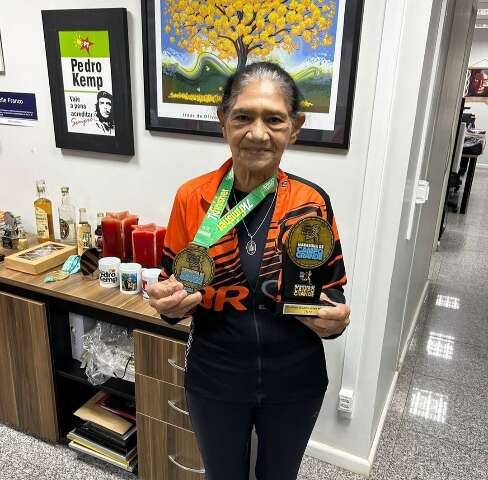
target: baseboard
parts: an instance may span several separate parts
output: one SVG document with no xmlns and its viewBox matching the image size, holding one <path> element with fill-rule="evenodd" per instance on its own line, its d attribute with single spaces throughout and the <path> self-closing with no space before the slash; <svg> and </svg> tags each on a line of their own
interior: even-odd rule
<svg viewBox="0 0 488 480">
<path fill-rule="evenodd" d="M 476 168 L 488 169 L 488 163 L 478 163 L 477 161 Z"/>
<path fill-rule="evenodd" d="M 356 473 L 368 476 L 370 471 L 371 465 L 367 459 L 353 455 L 342 450 L 337 449 L 323 443 L 311 440 L 309 442 L 305 453 L 310 456 Z"/>
<path fill-rule="evenodd" d="M 400 368 L 403 364 L 413 333 L 417 324 L 418 318 L 430 283 L 428 279 L 425 284 L 420 298 L 415 311 L 413 321 L 399 361 L 399 368 L 394 374 L 382 412 L 374 438 L 371 446 L 370 453 L 367 459 L 353 455 L 342 450 L 337 449 L 323 443 L 310 440 L 305 453 L 310 456 L 359 474 L 368 476 L 375 457 L 381 435 L 387 415 L 394 393 Z"/>
</svg>

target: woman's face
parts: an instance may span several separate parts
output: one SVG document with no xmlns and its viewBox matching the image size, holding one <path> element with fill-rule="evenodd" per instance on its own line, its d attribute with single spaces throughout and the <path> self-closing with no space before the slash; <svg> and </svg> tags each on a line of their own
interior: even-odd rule
<svg viewBox="0 0 488 480">
<path fill-rule="evenodd" d="M 262 79 L 249 82 L 237 98 L 233 106 L 224 118 L 219 110 L 219 116 L 223 129 L 223 134 L 230 146 L 234 167 L 239 167 L 253 173 L 258 173 L 270 176 L 275 172 L 281 160 L 283 152 L 288 145 L 295 142 L 300 129 L 305 119 L 303 114 L 298 114 L 294 122 L 288 110 L 288 106 L 277 83 L 266 79 Z"/>
</svg>

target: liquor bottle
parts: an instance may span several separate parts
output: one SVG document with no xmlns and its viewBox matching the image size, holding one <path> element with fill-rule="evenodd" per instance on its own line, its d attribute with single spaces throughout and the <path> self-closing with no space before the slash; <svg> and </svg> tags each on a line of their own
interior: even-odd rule
<svg viewBox="0 0 488 480">
<path fill-rule="evenodd" d="M 87 220 L 86 208 L 79 208 L 79 221 L 77 231 L 78 255 L 82 255 L 86 250 L 92 247 L 92 238 L 91 227 Z"/>
<path fill-rule="evenodd" d="M 38 198 L 34 201 L 36 223 L 38 242 L 42 243 L 50 240 L 54 242 L 54 234 L 52 210 L 52 205 L 50 200 L 46 196 L 45 180 L 37 180 L 37 186 Z"/>
<path fill-rule="evenodd" d="M 61 187 L 62 199 L 62 205 L 58 208 L 59 216 L 60 237 L 62 242 L 67 244 L 74 245 L 76 244 L 76 228 L 75 224 L 76 220 L 76 214 L 75 207 L 70 203 L 69 192 L 69 187 Z"/>
<path fill-rule="evenodd" d="M 103 250 L 103 241 L 102 224 L 102 220 L 105 216 L 106 215 L 102 212 L 98 212 L 97 215 L 97 226 L 95 232 L 95 238 L 94 243 L 100 255 L 101 256 L 102 256 Z"/>
<path fill-rule="evenodd" d="M 24 250 L 28 248 L 28 240 L 27 240 L 23 224 L 20 216 L 16 216 L 16 221 L 18 233 L 18 237 L 17 250 L 22 251 L 20 250 Z"/>
</svg>

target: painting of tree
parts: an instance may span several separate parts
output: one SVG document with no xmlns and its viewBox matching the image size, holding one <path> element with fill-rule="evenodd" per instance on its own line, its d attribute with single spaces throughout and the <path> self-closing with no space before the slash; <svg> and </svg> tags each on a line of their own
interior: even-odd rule
<svg viewBox="0 0 488 480">
<path fill-rule="evenodd" d="M 328 32 L 334 24 L 337 9 L 335 0 L 265 0 L 261 1 L 229 0 L 166 0 L 165 5 L 167 22 L 164 28 L 171 44 L 175 44 L 181 49 L 191 53 L 201 54 L 210 51 L 216 52 L 221 60 L 237 59 L 237 69 L 244 68 L 250 55 L 264 59 L 268 57 L 276 47 L 291 53 L 300 47 L 300 40 L 315 50 L 320 46 L 329 46 L 333 44 L 333 38 Z"/>
</svg>

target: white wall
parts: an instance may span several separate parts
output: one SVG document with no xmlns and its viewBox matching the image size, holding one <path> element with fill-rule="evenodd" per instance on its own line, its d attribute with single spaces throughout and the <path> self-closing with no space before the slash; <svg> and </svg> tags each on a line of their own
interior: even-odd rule
<svg viewBox="0 0 488 480">
<path fill-rule="evenodd" d="M 286 170 L 313 180 L 324 188 L 331 196 L 340 230 L 349 282 L 345 293 L 353 308 L 352 322 L 347 334 L 335 341 L 325 342 L 330 384 L 324 405 L 313 435 L 309 453 L 359 471 L 367 472 L 373 431 L 373 418 L 390 286 L 406 172 L 409 162 L 410 142 L 407 137 L 395 145 L 389 141 L 393 131 L 399 136 L 404 121 L 411 122 L 416 110 L 418 91 L 405 80 L 404 89 L 398 91 L 396 67 L 390 59 L 398 56 L 397 45 L 391 43 L 391 36 L 398 36 L 391 25 L 392 18 L 397 18 L 399 28 L 416 35 L 416 22 L 428 23 L 428 8 L 414 12 L 415 0 L 402 0 L 402 4 L 410 4 L 409 16 L 397 13 L 398 0 L 365 1 L 350 149 L 346 152 L 316 148 L 293 147 L 285 155 L 283 166 Z M 18 0 L 14 2 L 3 2 L 0 21 L 7 73 L 0 76 L 0 90 L 37 93 L 39 123 L 33 128 L 0 126 L 0 209 L 9 209 L 22 216 L 28 230 L 34 230 L 33 202 L 36 178 L 45 178 L 51 198 L 57 207 L 61 185 L 70 185 L 76 205 L 86 207 L 93 223 L 97 211 L 129 209 L 139 214 L 142 222 L 166 223 L 177 186 L 189 178 L 216 167 L 228 156 L 228 148 L 221 140 L 191 136 L 149 133 L 144 127 L 144 105 L 140 5 L 140 0 L 84 0 L 83 8 L 126 7 L 129 12 L 129 32 L 136 155 L 132 158 L 75 151 L 62 151 L 55 148 L 40 9 L 80 8 L 76 0 Z M 348 420 L 336 414 L 337 398 L 342 382 L 351 382 L 355 391 L 355 409 L 353 417 Z M 403 42 L 404 52 L 417 53 L 422 44 Z M 398 102 L 400 98 L 408 108 L 403 112 Z M 388 17 L 384 28 L 385 9 L 388 4 Z"/>
<path fill-rule="evenodd" d="M 488 68 L 488 29 L 475 29 L 469 62 L 469 66 L 472 67 L 476 66 L 479 67 Z M 465 105 L 471 107 L 470 113 L 476 114 L 476 127 L 482 129 L 488 130 L 488 102 L 469 102 L 467 101 Z M 482 155 L 478 156 L 478 163 L 488 164 L 488 151 L 486 148 Z"/>
</svg>

